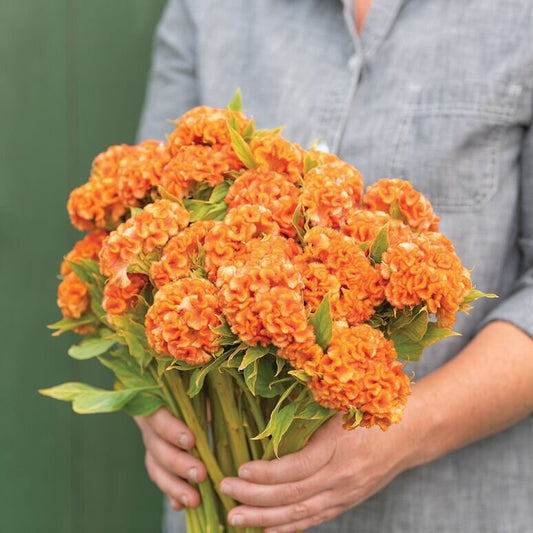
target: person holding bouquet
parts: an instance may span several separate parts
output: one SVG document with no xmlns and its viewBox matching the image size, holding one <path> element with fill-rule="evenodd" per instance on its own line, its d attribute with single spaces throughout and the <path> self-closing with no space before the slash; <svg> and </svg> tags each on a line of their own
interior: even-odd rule
<svg viewBox="0 0 533 533">
<path fill-rule="evenodd" d="M 533 4 L 491 0 L 463 2 L 409 0 L 209 1 L 170 0 L 157 31 L 153 62 L 139 135 L 140 139 L 165 138 L 164 122 L 198 105 L 224 106 L 238 86 L 243 90 L 246 111 L 267 127 L 286 124 L 285 136 L 308 148 L 318 138 L 319 147 L 354 165 L 369 183 L 388 177 L 408 179 L 429 198 L 441 220 L 441 231 L 453 242 L 476 285 L 500 297 L 480 302 L 470 317 L 459 317 L 455 329 L 462 334 L 430 348 L 416 368 L 415 382 L 401 423 L 383 432 L 378 428 L 344 431 L 340 417 L 330 419 L 301 451 L 272 461 L 254 461 L 240 466 L 238 477 L 223 479 L 221 490 L 242 504 L 231 511 L 229 521 L 234 526 L 263 527 L 267 533 L 286 533 L 307 530 L 325 532 L 399 532 L 454 531 L 516 533 L 531 529 L 533 489 L 533 132 L 531 125 L 533 113 Z M 206 478 L 206 467 L 188 452 L 196 439 L 188 427 L 163 408 L 148 416 L 136 418 L 146 444 L 146 470 L 175 510 L 199 505 L 200 495 L 190 484 Z M 174 532 L 185 526 L 180 514 L 166 509 L 165 531 Z"/>
</svg>

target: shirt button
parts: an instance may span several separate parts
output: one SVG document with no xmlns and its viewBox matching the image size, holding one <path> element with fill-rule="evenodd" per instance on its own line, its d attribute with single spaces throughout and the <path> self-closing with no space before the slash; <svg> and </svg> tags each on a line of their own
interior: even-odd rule
<svg viewBox="0 0 533 533">
<path fill-rule="evenodd" d="M 359 59 L 357 55 L 354 55 L 350 57 L 348 61 L 348 66 L 350 70 L 356 70 L 359 66 Z"/>
</svg>

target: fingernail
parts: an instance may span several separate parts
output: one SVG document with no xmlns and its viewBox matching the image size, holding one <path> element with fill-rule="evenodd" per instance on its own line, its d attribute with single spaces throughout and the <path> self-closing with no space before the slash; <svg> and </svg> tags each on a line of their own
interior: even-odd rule
<svg viewBox="0 0 533 533">
<path fill-rule="evenodd" d="M 249 479 L 250 477 L 250 472 L 248 468 L 244 467 L 242 468 L 240 468 L 238 472 L 239 477 L 245 479 Z"/>
<path fill-rule="evenodd" d="M 180 498 L 181 503 L 186 507 L 188 507 L 188 499 L 186 495 L 182 495 Z"/>
<path fill-rule="evenodd" d="M 198 479 L 198 473 L 196 468 L 194 467 L 193 467 L 188 470 L 187 475 L 188 479 L 192 482 L 196 483 Z"/>
<path fill-rule="evenodd" d="M 232 526 L 237 526 L 235 527 L 243 526 L 245 521 L 243 516 L 239 514 L 235 514 L 230 518 L 230 522 Z"/>
<path fill-rule="evenodd" d="M 231 486 L 227 483 L 223 483 L 225 482 L 221 483 L 220 488 L 221 492 L 229 496 L 231 496 L 231 491 L 232 493 Z"/>
<path fill-rule="evenodd" d="M 189 446 L 189 441 L 190 443 L 188 436 L 185 434 L 183 433 L 178 436 L 178 442 L 181 448 L 188 448 Z"/>
</svg>

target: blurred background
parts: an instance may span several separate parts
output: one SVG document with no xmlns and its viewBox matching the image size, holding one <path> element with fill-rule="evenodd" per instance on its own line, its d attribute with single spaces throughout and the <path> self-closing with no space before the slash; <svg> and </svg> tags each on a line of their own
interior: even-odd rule
<svg viewBox="0 0 533 533">
<path fill-rule="evenodd" d="M 153 32 L 166 0 L 1 0 L 0 5 L 0 271 L 1 289 L 0 310 L 0 532 L 5 533 L 90 533 L 155 532 L 160 531 L 161 496 L 145 474 L 143 445 L 135 423 L 122 413 L 84 416 L 72 413 L 70 405 L 40 396 L 36 390 L 67 381 L 84 381 L 107 388 L 112 384 L 111 374 L 96 363 L 71 360 L 66 352 L 76 335 L 54 338 L 45 326 L 61 318 L 56 305 L 57 275 L 62 257 L 82 235 L 70 227 L 65 205 L 70 191 L 87 180 L 92 159 L 110 145 L 134 142 L 147 76 Z"/>
</svg>

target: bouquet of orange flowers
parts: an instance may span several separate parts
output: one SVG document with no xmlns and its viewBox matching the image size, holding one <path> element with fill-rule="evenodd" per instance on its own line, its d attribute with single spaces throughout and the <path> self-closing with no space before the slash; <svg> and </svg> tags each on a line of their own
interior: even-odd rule
<svg viewBox="0 0 533 533">
<path fill-rule="evenodd" d="M 115 145 L 95 158 L 88 182 L 71 192 L 67 207 L 73 226 L 87 232 L 62 262 L 58 301 L 64 318 L 52 326 L 58 334 L 71 329 L 85 337 L 68 351 L 74 359 L 97 358 L 116 375 L 115 390 L 105 390 L 82 383 L 66 383 L 40 392 L 57 399 L 71 401 L 76 413 L 123 411 L 133 416 L 145 416 L 163 406 L 188 424 L 196 436 L 195 452 L 205 463 L 210 478 L 199 485 L 202 506 L 186 511 L 189 532 L 234 531 L 224 518 L 235 502 L 218 490 L 222 477 L 235 475 L 240 464 L 253 459 L 274 457 L 301 449 L 316 429 L 340 411 L 347 429 L 377 425 L 382 429 L 400 421 L 410 390 L 410 377 L 404 373 L 401 360 L 417 360 L 426 346 L 451 335 L 456 312 L 468 310 L 472 301 L 485 294 L 472 288 L 469 271 L 463 266 L 450 241 L 438 232 L 438 220 L 429 201 L 406 181 L 385 178 L 365 189 L 359 171 L 337 157 L 314 149 L 306 150 L 282 137 L 279 130 L 260 130 L 242 112 L 239 92 L 225 110 L 198 106 L 181 117 L 166 142 L 149 140 L 135 146 Z"/>
</svg>

